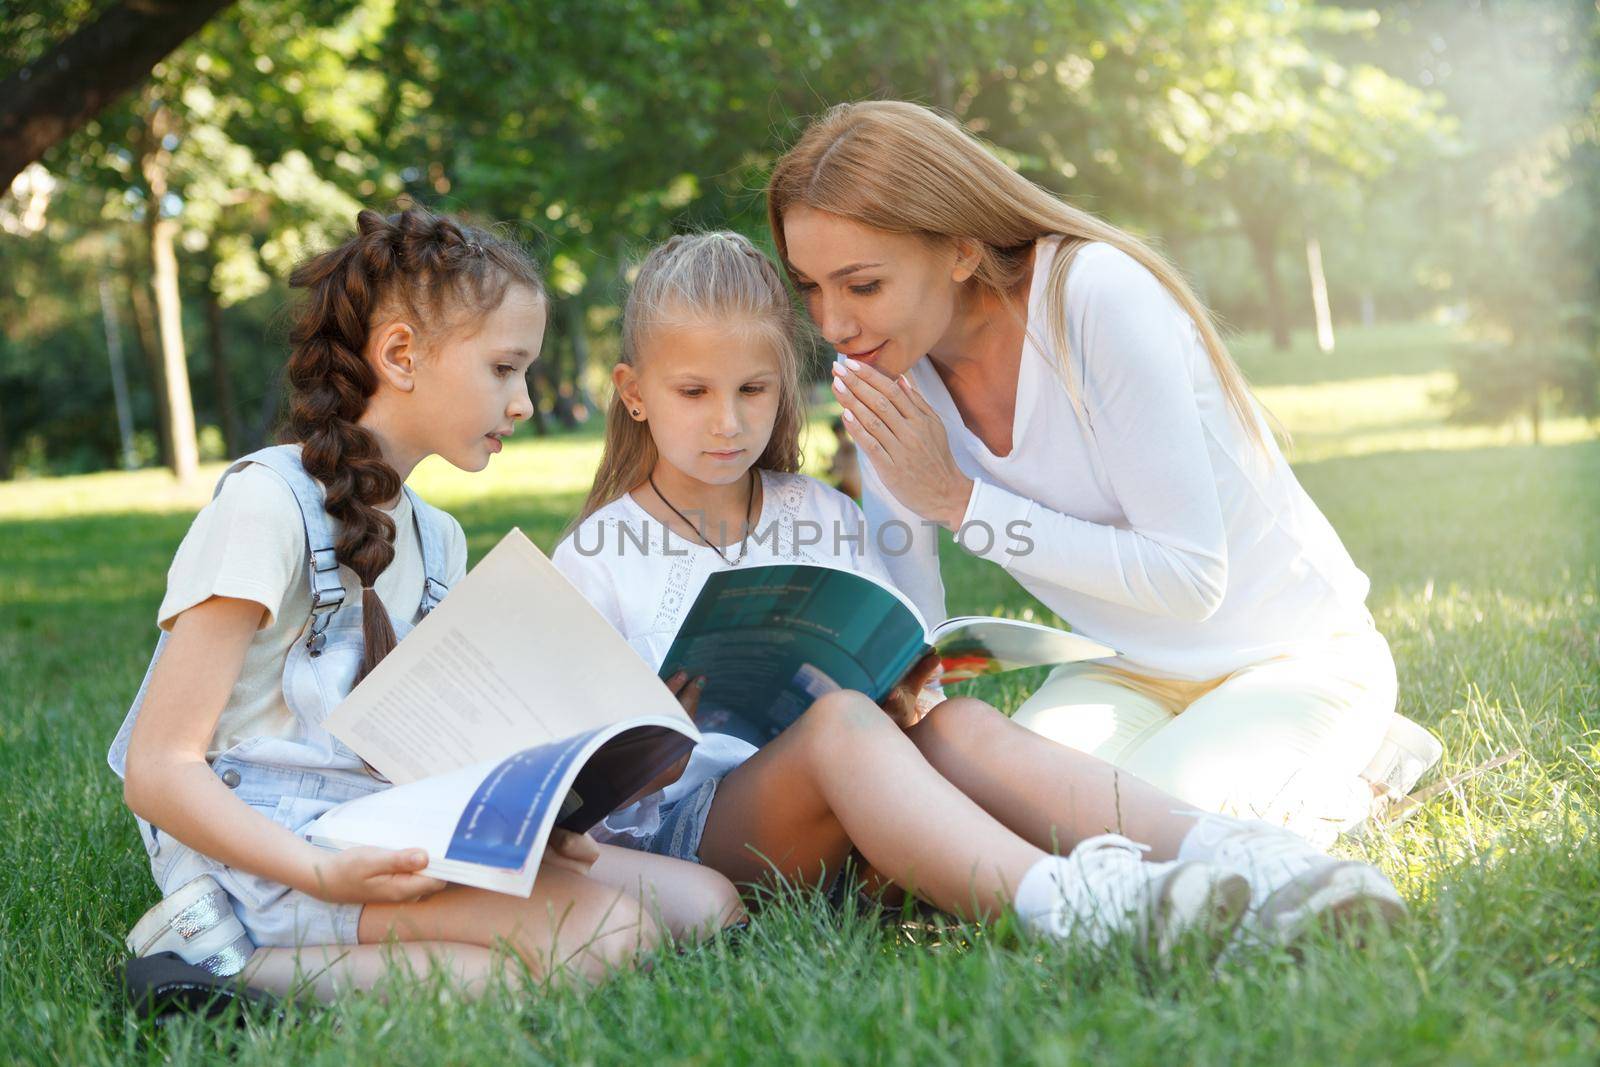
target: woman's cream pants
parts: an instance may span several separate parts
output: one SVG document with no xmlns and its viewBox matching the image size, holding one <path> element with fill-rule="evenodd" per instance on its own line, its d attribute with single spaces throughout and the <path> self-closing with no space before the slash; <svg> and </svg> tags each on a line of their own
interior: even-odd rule
<svg viewBox="0 0 1600 1067">
<path fill-rule="evenodd" d="M 1296 653 L 1249 665 L 1225 676 L 1202 681 L 1175 680 L 1144 675 L 1108 664 L 1084 663 L 1059 666 L 1014 715 L 1014 720 L 1057 742 L 1100 757 L 1169 792 L 1196 808 L 1258 818 L 1292 828 L 1322 845 L 1367 814 L 1373 791 L 1359 776 L 1375 755 L 1395 715 L 1397 689 L 1394 663 L 1385 639 L 1373 629 L 1335 636 Z"/>
</svg>

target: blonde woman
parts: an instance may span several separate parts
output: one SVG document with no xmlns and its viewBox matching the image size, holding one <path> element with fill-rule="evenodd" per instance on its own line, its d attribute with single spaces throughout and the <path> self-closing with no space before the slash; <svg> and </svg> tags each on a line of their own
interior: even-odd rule
<svg viewBox="0 0 1600 1067">
<path fill-rule="evenodd" d="M 865 513 L 892 577 L 930 619 L 946 617 L 936 530 L 949 529 L 967 551 L 998 564 L 1076 629 L 1123 652 L 1114 664 L 1062 666 L 1016 711 L 1016 721 L 1067 746 L 1101 757 L 1201 809 L 1263 818 L 1324 842 L 1362 813 L 1372 794 L 1359 779 L 1395 717 L 1396 677 L 1390 651 L 1363 603 L 1370 584 L 1291 471 L 1206 310 L 1170 263 L 1124 231 L 1064 203 L 1012 171 L 959 126 L 916 104 L 877 102 L 837 106 L 812 124 L 776 167 L 767 190 L 773 238 L 817 328 L 840 355 L 833 384 L 861 454 Z"/>
</svg>

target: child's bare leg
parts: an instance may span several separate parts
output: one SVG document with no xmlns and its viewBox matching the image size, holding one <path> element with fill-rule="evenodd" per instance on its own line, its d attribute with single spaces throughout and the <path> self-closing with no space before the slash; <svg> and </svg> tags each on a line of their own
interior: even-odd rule
<svg viewBox="0 0 1600 1067">
<path fill-rule="evenodd" d="M 601 857 L 590 870 L 590 877 L 625 892 L 638 901 L 673 938 L 698 942 L 716 934 L 721 929 L 744 918 L 744 910 L 737 891 L 726 877 L 714 869 L 627 848 L 599 845 Z"/>
<path fill-rule="evenodd" d="M 324 1003 L 353 991 L 384 992 L 385 983 L 398 973 L 421 977 L 443 972 L 454 988 L 468 996 L 482 995 L 493 977 L 521 978 L 523 965 L 510 960 L 504 950 L 456 941 L 392 940 L 380 943 L 259 949 L 240 975 L 250 986 L 279 996 L 307 992 Z M 590 870 L 585 896 L 612 901 L 611 914 L 604 916 L 599 938 L 619 941 L 624 960 L 640 945 L 638 932 L 665 928 L 675 937 L 699 940 L 744 917 L 734 886 L 714 870 L 653 855 L 601 845 L 601 857 Z M 420 919 L 414 913 L 404 920 L 417 930 L 427 922 L 461 925 L 457 898 L 481 892 L 454 886 L 432 898 L 435 910 L 451 914 Z M 490 894 L 525 911 L 522 939 L 535 938 L 540 925 L 533 901 Z M 584 907 L 575 901 L 558 936 L 569 941 L 585 921 Z M 368 908 L 363 911 L 363 938 L 381 919 Z M 538 885 L 549 888 L 553 867 L 541 870 Z M 542 961 L 561 949 L 555 947 L 536 958 Z M 511 943 L 513 930 L 509 926 L 502 934 Z M 426 902 L 395 907 L 420 909 Z M 534 974 L 548 973 L 549 968 L 541 965 Z"/>
<path fill-rule="evenodd" d="M 637 955 L 655 948 L 662 939 L 661 928 L 634 897 L 616 887 L 556 865 L 542 865 L 530 899 L 462 886 L 452 886 L 420 901 L 400 904 L 370 904 L 362 909 L 357 936 L 363 945 L 395 939 L 404 942 L 452 942 L 489 947 L 504 944 L 517 953 L 532 975 L 539 978 L 577 977 L 593 983 L 614 969 L 629 967 Z"/>
<path fill-rule="evenodd" d="M 249 986 L 279 996 L 307 993 L 325 1004 L 353 991 L 384 993 L 388 980 L 400 974 L 426 979 L 430 974 L 444 973 L 452 987 L 468 996 L 482 995 L 494 973 L 506 971 L 506 955 L 482 946 L 442 942 L 411 942 L 376 945 L 339 945 L 257 949 L 240 976 Z M 512 964 L 508 978 L 520 976 L 520 967 Z"/>
<path fill-rule="evenodd" d="M 721 782 L 712 804 L 700 849 L 702 861 L 738 882 L 753 882 L 774 870 L 793 881 L 816 882 L 823 870 L 836 871 L 853 843 L 876 869 L 901 886 L 911 887 L 940 908 L 968 917 L 986 917 L 1010 903 L 1018 883 L 1044 853 L 1002 825 L 937 772 L 883 710 L 859 693 L 839 692 L 820 699 L 802 718 Z"/>
<path fill-rule="evenodd" d="M 1041 849 L 1066 854 L 1083 838 L 1107 832 L 1119 833 L 1150 847 L 1150 860 L 1176 859 L 1180 843 L 1194 824 L 1194 817 L 1173 813 L 1189 808 L 1184 802 L 1098 758 L 1054 742 L 1015 723 L 982 700 L 961 697 L 944 701 L 906 733 L 931 765 L 998 820 Z"/>
</svg>

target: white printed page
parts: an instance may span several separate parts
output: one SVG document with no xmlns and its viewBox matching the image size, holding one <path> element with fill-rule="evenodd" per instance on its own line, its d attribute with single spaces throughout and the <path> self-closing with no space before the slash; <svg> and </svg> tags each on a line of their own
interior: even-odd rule
<svg viewBox="0 0 1600 1067">
<path fill-rule="evenodd" d="M 932 643 L 942 656 L 944 681 L 960 681 L 973 676 L 1021 668 L 1051 665 L 1112 657 L 1117 654 L 1114 649 L 1079 635 L 1034 622 L 1001 618 L 964 616 L 948 620 L 935 628 Z"/>
<path fill-rule="evenodd" d="M 514 528 L 351 693 L 326 721 L 328 729 L 392 782 L 403 784 L 489 760 L 573 734 L 642 716 L 672 717 L 694 729 L 674 697 L 633 649 L 520 531 Z"/>
</svg>

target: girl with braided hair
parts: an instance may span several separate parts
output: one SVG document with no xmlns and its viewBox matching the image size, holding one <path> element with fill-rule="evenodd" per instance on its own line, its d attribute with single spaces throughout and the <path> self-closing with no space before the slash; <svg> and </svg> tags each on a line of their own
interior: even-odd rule
<svg viewBox="0 0 1600 1067">
<path fill-rule="evenodd" d="M 801 682 L 816 701 L 780 735 L 759 749 L 702 722 L 703 739 L 670 786 L 605 820 L 595 836 L 650 853 L 702 862 L 741 884 L 773 876 L 809 885 L 834 876 L 854 848 L 878 878 L 965 918 L 987 918 L 1012 907 L 1027 930 L 1073 945 L 1101 945 L 1125 936 L 1137 952 L 1160 957 L 1182 939 L 1218 952 L 1238 927 L 1247 939 L 1290 945 L 1325 922 L 1392 922 L 1404 908 L 1392 886 L 1367 864 L 1336 862 L 1284 829 L 1194 811 L 1158 787 L 1029 731 L 983 701 L 926 688 L 939 664 L 930 652 L 881 706 L 814 673 Z M 809 563 L 861 571 L 892 585 L 883 561 L 894 549 L 864 535 L 865 517 L 852 499 L 798 472 L 802 425 L 795 318 L 779 271 L 745 238 L 728 232 L 675 237 L 645 259 L 624 310 L 623 360 L 615 369 L 604 456 L 582 515 L 552 559 L 643 657 L 659 668 L 706 580 L 715 571 L 764 563 Z M 693 712 L 706 681 L 687 665 L 667 679 Z"/>
<path fill-rule="evenodd" d="M 475 990 L 500 969 L 507 947 L 535 977 L 595 979 L 667 938 L 699 936 L 738 916 L 732 885 L 708 871 L 558 833 L 529 900 L 441 882 L 421 874 L 428 861 L 423 850 L 318 850 L 297 832 L 335 804 L 387 787 L 322 724 L 335 705 L 465 573 L 467 546 L 459 523 L 418 499 L 404 481 L 422 459 L 436 453 L 461 470 L 481 471 L 531 409 L 524 374 L 540 350 L 547 306 L 537 269 L 516 246 L 484 230 L 414 207 L 390 217 L 362 210 L 353 237 L 295 269 L 290 284 L 306 293 L 291 330 L 289 443 L 261 450 L 232 464 L 176 552 L 158 622 L 163 630 L 143 686 L 110 752 L 165 899 L 142 920 L 128 940 L 138 958 L 169 951 L 215 976 L 237 975 L 252 986 L 281 992 L 313 973 L 319 995 L 377 984 L 392 963 L 444 970 Z"/>
</svg>

